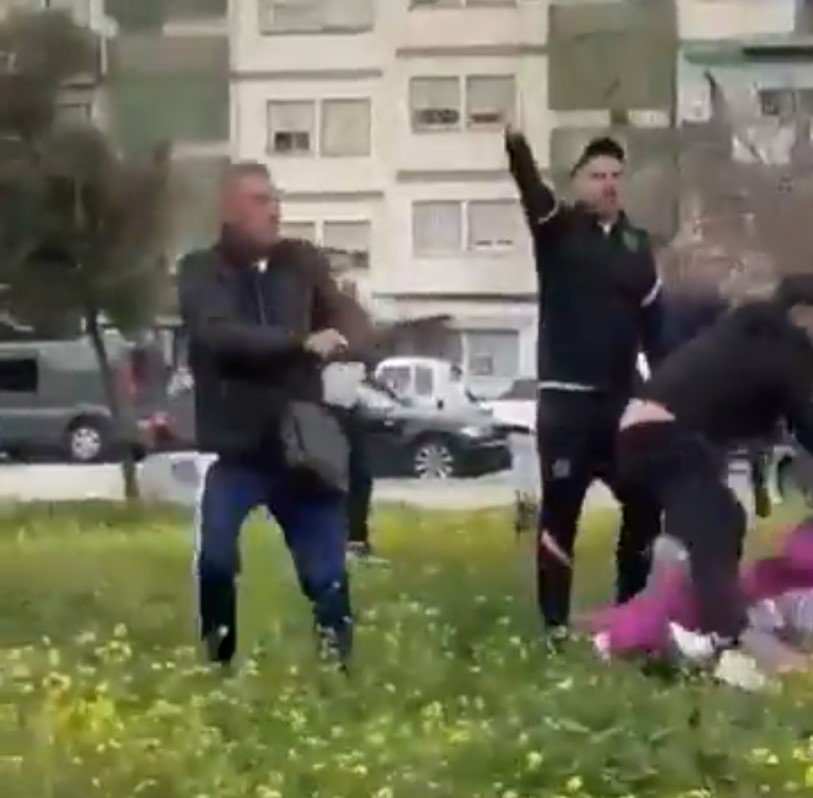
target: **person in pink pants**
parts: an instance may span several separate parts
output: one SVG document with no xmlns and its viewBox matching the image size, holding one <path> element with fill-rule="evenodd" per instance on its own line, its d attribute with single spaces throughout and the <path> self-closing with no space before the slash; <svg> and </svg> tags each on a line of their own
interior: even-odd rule
<svg viewBox="0 0 813 798">
<path fill-rule="evenodd" d="M 581 618 L 581 625 L 591 633 L 600 654 L 607 659 L 635 654 L 658 656 L 669 654 L 675 647 L 675 634 L 698 630 L 699 619 L 684 552 L 678 544 L 666 537 L 657 541 L 653 571 L 647 588 L 625 604 L 595 611 Z M 778 555 L 760 559 L 745 567 L 741 574 L 741 585 L 749 606 L 749 624 L 751 628 L 783 640 L 813 633 L 813 515 L 787 533 Z"/>
</svg>

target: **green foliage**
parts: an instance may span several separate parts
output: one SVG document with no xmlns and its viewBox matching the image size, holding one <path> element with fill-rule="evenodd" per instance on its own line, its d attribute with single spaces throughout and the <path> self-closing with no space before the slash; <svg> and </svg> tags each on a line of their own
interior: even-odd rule
<svg viewBox="0 0 813 798">
<path fill-rule="evenodd" d="M 122 29 L 126 31 L 138 32 L 159 30 L 167 20 L 168 10 L 170 0 L 129 0 L 105 0 L 105 10 L 108 15 L 115 20 Z"/>
<path fill-rule="evenodd" d="M 0 24 L 0 130 L 6 143 L 9 137 L 19 136 L 26 140 L 35 137 L 52 123 L 60 89 L 68 80 L 95 74 L 98 66 L 98 48 L 94 37 L 85 29 L 71 23 L 70 18 L 63 12 L 47 12 L 36 14 L 16 12 L 8 15 Z"/>
<path fill-rule="evenodd" d="M 246 531 L 242 588 L 243 661 L 233 677 L 203 671 L 193 646 L 190 532 L 176 515 L 137 506 L 125 511 L 99 505 L 8 510 L 0 515 L 0 703 L 3 798 L 114 796 L 253 798 L 532 798 L 690 798 L 810 795 L 813 788 L 809 679 L 764 695 L 746 695 L 685 674 L 670 683 L 643 675 L 635 665 L 602 666 L 581 644 L 554 658 L 542 650 L 532 594 L 531 541 L 517 544 L 504 513 L 444 514 L 383 509 L 373 520 L 377 542 L 394 563 L 393 571 L 361 570 L 354 573 L 354 598 L 360 610 L 357 665 L 349 682 L 315 665 L 309 622 L 282 541 L 259 522 Z M 608 597 L 614 517 L 593 516 L 579 552 L 579 597 L 582 604 Z"/>
<path fill-rule="evenodd" d="M 158 30 L 168 21 L 179 19 L 196 19 L 225 15 L 228 0 L 105 0 L 105 11 L 111 18 L 115 19 L 122 30 L 130 32 L 141 32 Z"/>
<path fill-rule="evenodd" d="M 170 203 L 169 152 L 164 146 L 142 162 L 125 160 L 102 132 L 90 125 L 59 122 L 56 114 L 60 93 L 66 82 L 95 63 L 96 43 L 90 35 L 63 14 L 49 12 L 35 15 L 13 15 L 0 24 L 0 49 L 13 54 L 4 72 L 0 67 L 0 179 L 3 212 L 0 216 L 0 280 L 6 287 L 4 302 L 17 318 L 34 325 L 73 328 L 80 317 L 89 322 L 103 314 L 122 329 L 132 328 L 152 318 L 168 271 L 163 257 L 168 233 Z"/>
</svg>

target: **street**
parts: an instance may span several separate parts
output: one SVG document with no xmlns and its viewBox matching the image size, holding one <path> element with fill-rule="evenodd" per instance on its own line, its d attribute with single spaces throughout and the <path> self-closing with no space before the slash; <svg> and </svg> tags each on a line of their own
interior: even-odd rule
<svg viewBox="0 0 813 798">
<path fill-rule="evenodd" d="M 122 498 L 122 487 L 120 471 L 117 465 L 37 464 L 33 465 L 5 464 L 0 467 L 0 500 L 45 501 L 96 499 L 118 500 Z M 400 503 L 431 509 L 464 510 L 506 506 L 513 502 L 514 492 L 510 471 L 475 479 L 455 479 L 443 481 L 423 481 L 412 479 L 384 479 L 376 481 L 375 500 L 379 502 Z M 600 485 L 596 485 L 590 493 L 589 502 L 591 506 L 606 506 L 612 503 L 611 495 Z M 733 474 L 732 484 L 741 499 L 751 501 L 745 480 L 741 474 Z"/>
</svg>

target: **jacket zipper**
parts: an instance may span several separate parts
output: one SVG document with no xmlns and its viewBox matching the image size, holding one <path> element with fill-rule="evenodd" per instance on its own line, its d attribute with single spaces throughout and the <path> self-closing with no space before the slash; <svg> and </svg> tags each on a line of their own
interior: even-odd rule
<svg viewBox="0 0 813 798">
<path fill-rule="evenodd" d="M 258 312 L 259 320 L 261 326 L 267 326 L 267 319 L 264 307 L 262 291 L 258 273 L 256 271 L 253 275 L 253 285 Z"/>
</svg>

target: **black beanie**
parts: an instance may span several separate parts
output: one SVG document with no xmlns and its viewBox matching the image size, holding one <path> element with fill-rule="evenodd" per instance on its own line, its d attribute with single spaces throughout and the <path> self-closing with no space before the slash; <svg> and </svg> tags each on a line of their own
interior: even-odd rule
<svg viewBox="0 0 813 798">
<path fill-rule="evenodd" d="M 601 137 L 592 140 L 587 144 L 571 170 L 571 174 L 574 175 L 590 161 L 598 157 L 608 157 L 616 159 L 623 164 L 626 159 L 626 155 L 624 147 L 616 140 L 610 137 Z"/>
<path fill-rule="evenodd" d="M 781 278 L 774 292 L 774 300 L 787 309 L 797 305 L 813 305 L 813 274 L 795 274 Z"/>
</svg>

